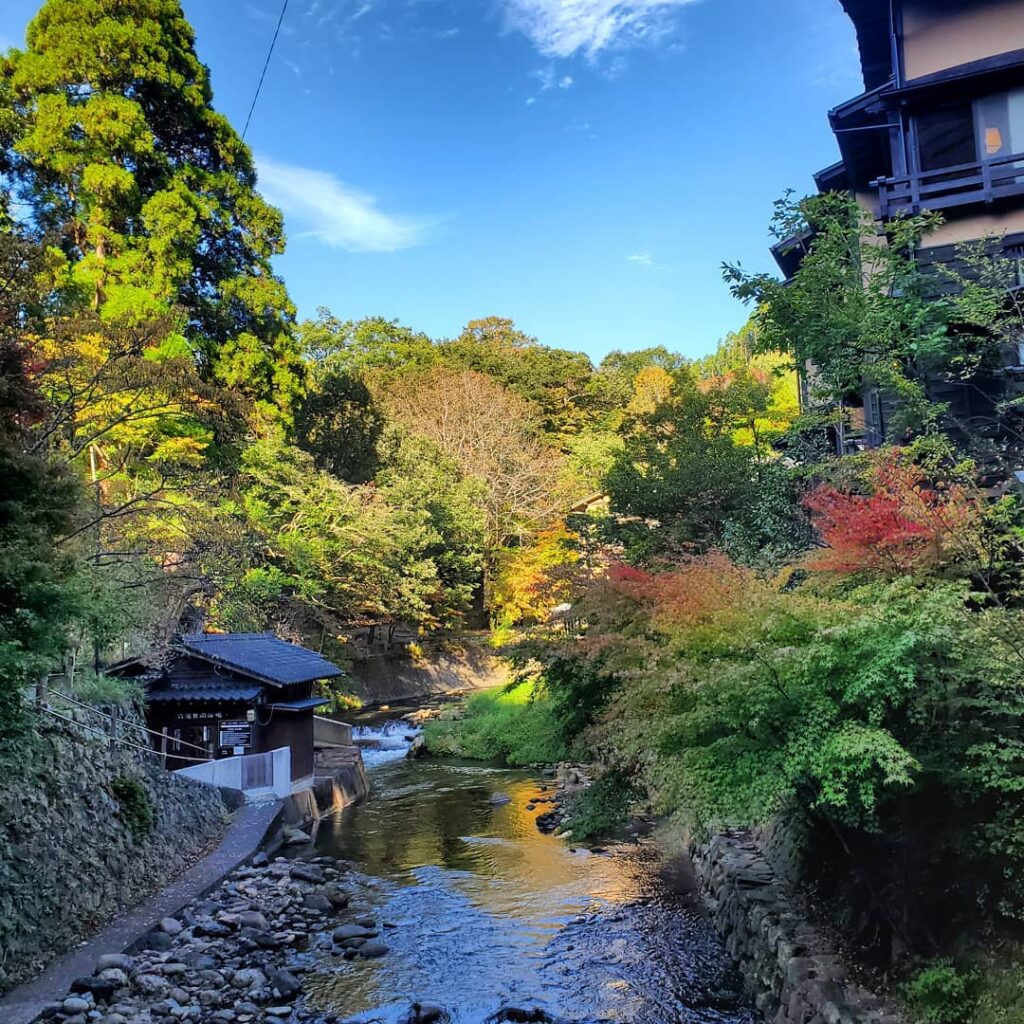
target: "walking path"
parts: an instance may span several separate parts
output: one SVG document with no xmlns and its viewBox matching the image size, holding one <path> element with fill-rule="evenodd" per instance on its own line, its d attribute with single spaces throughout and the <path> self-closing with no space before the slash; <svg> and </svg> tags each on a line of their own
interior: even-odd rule
<svg viewBox="0 0 1024 1024">
<path fill-rule="evenodd" d="M 243 805 L 236 813 L 222 843 L 176 881 L 148 900 L 110 922 L 101 932 L 88 942 L 55 961 L 37 978 L 15 989 L 0 1000 L 0 1020 L 5 1024 L 29 1024 L 48 1004 L 65 996 L 74 980 L 92 975 L 98 957 L 106 953 L 121 952 L 141 936 L 154 929 L 162 918 L 174 915 L 184 906 L 203 895 L 259 849 L 275 824 L 280 811 L 280 802 Z"/>
</svg>

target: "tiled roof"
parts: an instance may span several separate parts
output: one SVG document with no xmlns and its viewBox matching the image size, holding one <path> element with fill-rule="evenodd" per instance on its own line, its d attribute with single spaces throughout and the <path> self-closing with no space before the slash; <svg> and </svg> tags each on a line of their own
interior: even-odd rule
<svg viewBox="0 0 1024 1024">
<path fill-rule="evenodd" d="M 146 695 L 147 702 L 188 702 L 192 701 L 213 702 L 247 702 L 255 700 L 263 693 L 263 687 L 212 687 L 188 689 L 165 689 L 149 691 Z"/>
<path fill-rule="evenodd" d="M 343 670 L 318 654 L 299 645 L 287 642 L 270 633 L 196 634 L 183 637 L 180 643 L 188 652 L 215 664 L 223 665 L 241 674 L 279 685 L 294 684 L 343 675 Z"/>
</svg>

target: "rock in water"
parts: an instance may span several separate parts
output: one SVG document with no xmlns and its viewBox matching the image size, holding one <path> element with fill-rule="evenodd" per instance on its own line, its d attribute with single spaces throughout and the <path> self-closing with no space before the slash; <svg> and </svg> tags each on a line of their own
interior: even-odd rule
<svg viewBox="0 0 1024 1024">
<path fill-rule="evenodd" d="M 298 978 L 287 970 L 279 969 L 274 969 L 269 972 L 269 984 L 275 989 L 284 997 L 288 997 L 298 993 L 301 989 L 301 983 Z"/>
<path fill-rule="evenodd" d="M 511 802 L 511 797 L 504 793 L 496 792 L 491 795 L 489 803 L 493 806 L 502 806 Z"/>
<path fill-rule="evenodd" d="M 325 882 L 325 876 L 323 871 L 319 866 L 312 864 L 303 862 L 299 862 L 292 865 L 289 872 L 290 877 L 294 879 L 319 884 Z"/>
<path fill-rule="evenodd" d="M 311 836 L 302 830 L 297 828 L 286 826 L 284 830 L 284 844 L 289 846 L 294 845 L 302 845 L 312 842 Z"/>
<path fill-rule="evenodd" d="M 418 1003 L 413 1004 L 407 1017 L 403 1019 L 402 1024 L 447 1024 L 450 1020 L 450 1016 L 444 1008 L 438 1005 Z"/>
<path fill-rule="evenodd" d="M 319 893 L 315 893 L 304 896 L 304 908 L 325 913 L 334 910 L 334 905 L 331 900 L 326 895 Z"/>
</svg>

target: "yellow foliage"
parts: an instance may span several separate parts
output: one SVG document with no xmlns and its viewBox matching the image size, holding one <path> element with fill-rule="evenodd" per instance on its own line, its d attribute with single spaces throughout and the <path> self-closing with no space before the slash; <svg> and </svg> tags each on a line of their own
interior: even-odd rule
<svg viewBox="0 0 1024 1024">
<path fill-rule="evenodd" d="M 492 586 L 492 602 L 497 612 L 498 624 L 504 626 L 544 620 L 553 608 L 569 599 L 572 582 L 572 567 L 580 560 L 576 545 L 577 536 L 560 523 L 550 529 L 539 532 L 532 543 L 522 547 L 506 549 L 500 557 Z"/>
</svg>

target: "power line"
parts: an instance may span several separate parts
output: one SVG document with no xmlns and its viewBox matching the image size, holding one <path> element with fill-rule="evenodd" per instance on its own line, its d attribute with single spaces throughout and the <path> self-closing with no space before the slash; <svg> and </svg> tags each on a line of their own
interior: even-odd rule
<svg viewBox="0 0 1024 1024">
<path fill-rule="evenodd" d="M 264 80 L 278 37 L 288 5 L 289 0 L 283 0 L 282 6 L 275 30 L 268 51 L 254 95 L 243 128 L 242 137 L 244 141 Z"/>
</svg>

